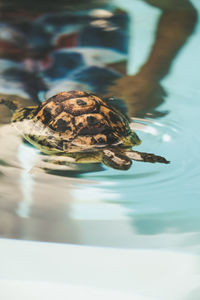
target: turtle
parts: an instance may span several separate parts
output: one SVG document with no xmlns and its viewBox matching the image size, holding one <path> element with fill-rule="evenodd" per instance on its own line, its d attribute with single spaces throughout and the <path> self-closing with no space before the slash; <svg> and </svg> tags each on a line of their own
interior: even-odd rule
<svg viewBox="0 0 200 300">
<path fill-rule="evenodd" d="M 142 143 L 135 131 L 131 130 L 128 117 L 109 101 L 92 93 L 85 91 L 74 90 L 72 91 L 60 92 L 37 105 L 20 108 L 16 101 L 0 99 L 0 103 L 5 104 L 13 113 L 11 121 L 21 133 L 25 140 L 40 150 L 44 154 L 60 156 L 65 156 L 75 163 L 102 163 L 109 167 L 120 170 L 128 170 L 131 166 L 132 160 L 155 163 L 156 162 L 167 164 L 170 163 L 165 158 L 151 153 L 140 152 L 132 150 L 133 147 Z"/>
</svg>

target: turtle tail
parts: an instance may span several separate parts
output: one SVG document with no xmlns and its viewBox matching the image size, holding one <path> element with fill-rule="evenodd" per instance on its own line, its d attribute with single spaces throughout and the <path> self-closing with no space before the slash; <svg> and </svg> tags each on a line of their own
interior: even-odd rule
<svg viewBox="0 0 200 300">
<path fill-rule="evenodd" d="M 18 102 L 14 100 L 2 99 L 0 99 L 0 104 L 2 104 L 6 106 L 12 113 L 13 115 L 16 111 L 16 109 L 17 111 L 20 107 Z"/>
</svg>

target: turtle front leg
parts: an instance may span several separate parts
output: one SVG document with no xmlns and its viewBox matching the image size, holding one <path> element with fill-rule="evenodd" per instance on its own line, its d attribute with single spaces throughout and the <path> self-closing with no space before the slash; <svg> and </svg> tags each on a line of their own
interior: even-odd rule
<svg viewBox="0 0 200 300">
<path fill-rule="evenodd" d="M 116 169 L 123 170 L 127 170 L 131 167 L 132 161 L 125 153 L 121 152 L 118 150 L 111 148 L 103 150 L 102 159 L 102 163 L 107 166 Z"/>
<path fill-rule="evenodd" d="M 150 153 L 141 152 L 130 150 L 129 151 L 125 151 L 124 154 L 131 159 L 137 161 L 147 162 L 154 163 L 158 162 L 159 163 L 169 164 L 170 162 L 165 159 L 164 157 L 160 156 Z"/>
</svg>

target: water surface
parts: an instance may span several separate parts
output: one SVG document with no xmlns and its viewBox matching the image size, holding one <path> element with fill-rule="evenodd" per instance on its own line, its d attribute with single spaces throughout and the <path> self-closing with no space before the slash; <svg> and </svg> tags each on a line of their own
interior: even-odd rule
<svg viewBox="0 0 200 300">
<path fill-rule="evenodd" d="M 141 118 L 133 119 L 131 125 L 137 132 L 143 142 L 136 150 L 140 151 L 149 152 L 164 156 L 172 162 L 168 165 L 150 164 L 134 162 L 130 170 L 123 172 L 96 165 L 87 165 L 87 172 L 83 170 L 76 171 L 44 165 L 43 156 L 35 149 L 23 141 L 17 132 L 6 121 L 0 125 L 0 231 L 1 237 L 69 243 L 130 248 L 152 248 L 180 250 L 195 253 L 200 253 L 200 191 L 199 186 L 200 178 L 199 155 L 200 140 L 199 133 L 199 117 L 200 99 L 198 58 L 197 50 L 200 46 L 198 22 L 195 31 L 178 54 L 168 75 L 163 79 L 162 84 L 167 94 L 165 101 L 158 109 L 162 112 L 168 112 L 162 116 L 151 118 L 151 111 Z M 140 35 L 140 42 L 134 44 L 134 38 L 130 38 L 135 50 L 130 50 L 131 56 L 128 68 L 130 73 L 136 72 L 141 62 L 148 54 L 139 52 L 142 44 L 145 49 L 154 37 L 154 32 L 149 33 L 147 24 L 134 23 L 131 18 L 130 26 L 134 26 L 136 34 L 136 41 Z M 148 16 L 155 16 L 155 25 L 159 14 L 158 10 L 144 4 L 136 3 L 134 9 L 129 11 L 133 19 L 137 11 L 137 18 L 141 20 L 149 12 Z M 198 2 L 193 0 L 198 11 L 200 8 Z"/>
</svg>

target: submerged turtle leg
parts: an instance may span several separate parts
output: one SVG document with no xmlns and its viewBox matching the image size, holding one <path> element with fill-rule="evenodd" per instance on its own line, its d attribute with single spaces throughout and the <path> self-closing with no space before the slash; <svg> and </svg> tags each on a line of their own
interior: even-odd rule
<svg viewBox="0 0 200 300">
<path fill-rule="evenodd" d="M 102 161 L 102 163 L 112 168 L 122 170 L 128 170 L 130 167 L 132 163 L 131 159 L 122 152 L 119 151 L 112 148 L 107 149 L 103 150 Z"/>
<path fill-rule="evenodd" d="M 74 158 L 74 163 L 84 163 L 82 164 L 89 163 L 94 163 L 101 162 L 101 152 L 97 151 L 98 152 L 92 152 L 86 153 L 88 152 L 84 153 L 83 152 L 81 153 L 75 153 L 67 154 Z"/>
<path fill-rule="evenodd" d="M 133 160 L 147 162 L 154 163 L 159 162 L 157 163 L 162 163 L 166 164 L 171 163 L 164 158 L 165 157 L 160 156 L 150 153 L 139 152 L 137 151 L 129 150 L 124 152 L 126 156 Z"/>
</svg>

